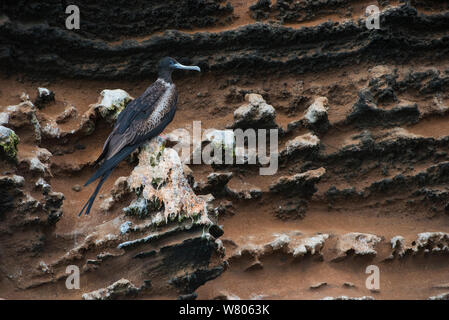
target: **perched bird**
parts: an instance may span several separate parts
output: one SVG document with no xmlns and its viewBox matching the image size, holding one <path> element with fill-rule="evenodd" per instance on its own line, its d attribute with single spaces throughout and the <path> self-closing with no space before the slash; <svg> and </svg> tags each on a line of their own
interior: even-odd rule
<svg viewBox="0 0 449 320">
<path fill-rule="evenodd" d="M 158 65 L 158 79 L 150 86 L 146 90 L 143 94 L 129 103 L 126 107 L 119 115 L 111 133 L 105 142 L 102 152 L 94 164 L 102 163 L 98 170 L 91 176 L 85 184 L 85 187 L 97 179 L 101 179 L 93 193 L 82 209 L 79 215 L 83 213 L 89 214 L 93 203 L 102 185 L 117 165 L 136 149 L 147 141 L 160 134 L 164 129 L 172 120 L 176 112 L 177 96 L 176 87 L 172 81 L 171 76 L 172 72 L 176 69 L 193 70 L 200 71 L 199 66 L 185 66 L 181 64 L 174 59 L 169 57 L 162 58 Z"/>
</svg>

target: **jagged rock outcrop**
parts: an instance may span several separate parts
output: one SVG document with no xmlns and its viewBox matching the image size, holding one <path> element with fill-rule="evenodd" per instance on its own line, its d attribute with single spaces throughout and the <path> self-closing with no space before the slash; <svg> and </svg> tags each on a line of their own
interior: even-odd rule
<svg viewBox="0 0 449 320">
<path fill-rule="evenodd" d="M 327 97 L 317 97 L 304 113 L 303 117 L 298 120 L 293 121 L 288 124 L 287 129 L 287 133 L 299 127 L 304 127 L 318 134 L 323 134 L 328 131 L 330 125 L 328 117 L 329 104 Z"/>
<path fill-rule="evenodd" d="M 258 94 L 249 93 L 245 95 L 245 99 L 248 103 L 239 107 L 238 109 L 234 111 L 234 122 L 231 127 L 235 129 L 239 128 L 244 129 L 251 128 L 258 129 L 262 128 L 266 129 L 275 128 L 279 128 L 275 121 L 276 116 L 276 112 L 274 107 L 266 103 L 262 96 Z"/>
<path fill-rule="evenodd" d="M 299 155 L 304 154 L 308 155 L 319 150 L 320 140 L 318 137 L 311 133 L 306 133 L 308 134 L 301 135 L 291 140 L 287 141 L 285 148 L 281 150 L 280 155 L 282 159 L 286 159 L 298 156 Z"/>
<path fill-rule="evenodd" d="M 137 294 L 140 289 L 133 285 L 129 280 L 125 279 L 121 279 L 108 286 L 108 287 L 91 292 L 83 294 L 81 299 L 88 300 L 114 300 L 120 298 L 124 298 L 126 297 L 131 298 Z"/>
<path fill-rule="evenodd" d="M 329 127 L 328 112 L 329 107 L 328 104 L 328 99 L 325 97 L 319 97 L 314 100 L 312 105 L 305 111 L 304 118 L 305 126 L 314 131 L 319 133 L 323 133 L 327 131 Z"/>
<path fill-rule="evenodd" d="M 202 194 L 206 194 L 211 193 L 215 196 L 222 196 L 230 193 L 229 189 L 226 184 L 231 180 L 233 176 L 232 172 L 226 172 L 222 173 L 218 172 L 213 172 L 207 176 L 207 182 L 196 182 L 194 188 L 196 193 Z"/>
<path fill-rule="evenodd" d="M 440 295 L 431 296 L 427 299 L 430 300 L 449 300 L 449 292 L 445 292 L 447 293 L 438 294 Z"/>
<path fill-rule="evenodd" d="M 375 249 L 376 245 L 382 241 L 381 237 L 371 234 L 362 233 L 354 232 L 355 233 L 350 233 L 339 236 L 335 247 L 336 251 L 336 256 L 334 259 L 335 261 L 343 259 L 349 255 L 364 256 L 373 256 L 377 255 L 377 251 Z"/>
<path fill-rule="evenodd" d="M 30 101 L 28 96 L 25 96 L 22 102 L 17 105 L 11 105 L 5 108 L 7 109 L 1 113 L 0 119 L 2 119 L 3 125 L 10 127 L 12 129 L 26 128 L 33 132 L 35 138 L 38 143 L 41 141 L 41 133 L 42 129 L 36 114 L 36 108 L 32 102 Z"/>
<path fill-rule="evenodd" d="M 51 152 L 44 148 L 37 148 L 27 155 L 21 156 L 18 159 L 18 166 L 21 168 L 25 168 L 30 171 L 40 176 L 51 176 L 50 164 L 50 160 L 52 156 L 53 156 Z"/>
<path fill-rule="evenodd" d="M 228 258 L 231 262 L 242 258 L 243 257 L 249 256 L 253 259 L 250 265 L 247 269 L 248 271 L 257 268 L 263 268 L 263 265 L 260 259 L 275 252 L 282 252 L 290 256 L 295 259 L 301 259 L 307 257 L 314 257 L 322 260 L 322 251 L 326 241 L 331 236 L 328 234 L 318 234 L 310 236 L 304 236 L 301 232 L 293 231 L 293 232 L 277 234 L 273 234 L 274 239 L 266 243 L 258 244 L 249 243 L 236 248 L 234 252 Z"/>
<path fill-rule="evenodd" d="M 59 124 L 65 123 L 71 120 L 76 118 L 78 115 L 78 111 L 75 106 L 70 106 L 68 107 L 56 117 L 56 123 Z"/>
<path fill-rule="evenodd" d="M 108 122 L 113 123 L 117 120 L 117 118 L 120 113 L 133 98 L 125 91 L 121 89 L 110 90 L 106 89 L 100 93 L 99 99 L 97 103 L 91 106 L 91 109 L 98 110 L 102 117 L 106 119 Z"/>
<path fill-rule="evenodd" d="M 449 254 L 449 234 L 444 232 L 422 232 L 424 233 L 419 233 L 417 239 L 415 240 L 409 245 L 406 244 L 404 237 L 398 236 L 393 237 L 390 241 L 392 249 L 392 254 L 388 259 L 400 258 L 404 258 L 406 256 L 412 256 L 420 254 Z"/>
<path fill-rule="evenodd" d="M 16 160 L 18 149 L 17 151 L 17 146 L 19 142 L 19 138 L 14 131 L 6 127 L 2 126 L 0 126 L 0 155 L 2 158 L 14 161 Z"/>
<path fill-rule="evenodd" d="M 153 213 L 159 213 L 156 218 L 164 221 L 190 219 L 206 224 L 210 221 L 207 216 L 207 209 L 205 203 L 193 193 L 183 171 L 183 166 L 177 153 L 172 148 L 165 148 L 162 138 L 155 138 L 150 142 L 143 146 L 138 158 L 140 163 L 134 169 L 128 179 L 129 188 L 137 192 L 139 196 L 132 206 L 126 209 L 128 215 L 136 215 L 142 217 L 150 215 Z"/>
<path fill-rule="evenodd" d="M 6 234 L 17 228 L 25 227 L 26 228 L 34 226 L 40 227 L 44 229 L 50 226 L 54 226 L 63 214 L 62 207 L 64 196 L 61 192 L 52 192 L 50 187 L 42 190 L 43 196 L 40 200 L 36 199 L 27 192 L 23 190 L 26 182 L 23 177 L 16 175 L 11 176 L 0 176 L 0 183 L 2 200 L 0 206 L 0 214 L 5 220 L 2 226 L 2 233 Z"/>
<path fill-rule="evenodd" d="M 416 123 L 420 117 L 420 113 L 417 104 L 407 105 L 409 104 L 401 105 L 401 104 L 391 109 L 380 109 L 374 101 L 374 97 L 369 90 L 363 90 L 359 92 L 359 100 L 354 105 L 352 110 L 348 115 L 346 119 L 347 123 L 362 127 L 363 126 L 392 126 L 407 123 Z"/>
<path fill-rule="evenodd" d="M 285 176 L 281 177 L 274 183 L 270 187 L 270 191 L 276 193 L 282 193 L 283 195 L 294 194 L 301 195 L 307 198 L 312 196 L 316 191 L 315 185 L 321 178 L 325 174 L 326 170 L 324 168 L 320 168 L 315 170 L 310 170 L 306 172 L 296 174 L 292 176 Z"/>
</svg>

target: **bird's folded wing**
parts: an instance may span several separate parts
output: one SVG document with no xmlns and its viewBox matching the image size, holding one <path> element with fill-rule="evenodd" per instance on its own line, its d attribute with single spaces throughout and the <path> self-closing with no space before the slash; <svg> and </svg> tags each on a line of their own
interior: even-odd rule
<svg viewBox="0 0 449 320">
<path fill-rule="evenodd" d="M 156 102 L 160 99 L 164 92 L 165 86 L 160 81 L 156 81 L 140 96 L 134 100 L 128 103 L 125 109 L 119 114 L 113 130 L 105 142 L 103 148 L 102 153 L 96 161 L 96 164 L 106 158 L 110 158 L 124 147 L 134 140 L 137 133 L 134 129 L 137 122 L 145 121 L 154 110 Z"/>
</svg>

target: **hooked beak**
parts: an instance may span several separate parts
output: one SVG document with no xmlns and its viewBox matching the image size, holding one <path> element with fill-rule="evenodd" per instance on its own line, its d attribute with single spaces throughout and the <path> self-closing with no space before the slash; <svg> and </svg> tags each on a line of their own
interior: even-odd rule
<svg viewBox="0 0 449 320">
<path fill-rule="evenodd" d="M 201 72 L 201 69 L 197 66 L 187 66 L 183 65 L 178 62 L 179 63 L 173 64 L 174 68 L 178 69 L 189 70 L 194 70 L 200 72 Z"/>
</svg>

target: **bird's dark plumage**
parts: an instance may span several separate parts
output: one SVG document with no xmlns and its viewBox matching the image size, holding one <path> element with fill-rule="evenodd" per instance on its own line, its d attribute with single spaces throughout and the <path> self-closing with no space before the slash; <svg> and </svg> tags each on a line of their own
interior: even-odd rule
<svg viewBox="0 0 449 320">
<path fill-rule="evenodd" d="M 158 79 L 140 96 L 129 103 L 126 107 L 119 115 L 112 131 L 105 143 L 102 152 L 94 164 L 102 163 L 99 169 L 86 182 L 85 186 L 100 178 L 100 180 L 94 192 L 81 210 L 80 215 L 84 212 L 89 214 L 94 201 L 102 185 L 109 176 L 116 166 L 138 147 L 155 136 L 159 135 L 172 120 L 176 112 L 177 94 L 176 88 L 171 79 L 171 74 L 174 69 L 178 69 L 195 70 L 200 71 L 199 67 L 193 66 L 184 66 L 180 64 L 172 58 L 166 57 L 159 62 L 158 71 Z"/>
</svg>

